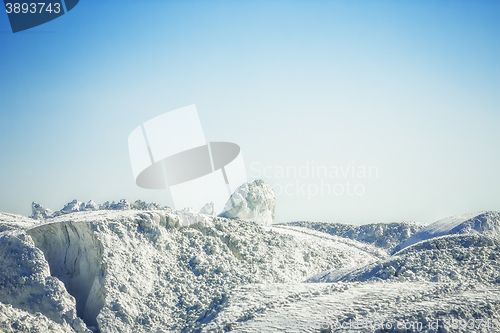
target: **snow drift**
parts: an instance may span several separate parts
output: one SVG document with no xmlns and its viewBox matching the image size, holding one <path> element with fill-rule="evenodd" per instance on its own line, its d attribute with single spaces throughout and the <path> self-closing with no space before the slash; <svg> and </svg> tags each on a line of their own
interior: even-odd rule
<svg viewBox="0 0 500 333">
<path fill-rule="evenodd" d="M 282 223 L 281 225 L 302 227 L 317 230 L 329 234 L 351 239 L 370 244 L 387 249 L 391 252 L 395 251 L 405 241 L 413 234 L 425 227 L 425 224 L 412 222 L 378 223 L 361 225 L 357 225 L 337 223 L 321 222 L 299 221 L 297 222 Z"/>
<path fill-rule="evenodd" d="M 34 205 L 33 219 L 11 214 L 0 215 L 0 332 L 79 332 L 226 332 L 335 331 L 336 325 L 356 320 L 393 322 L 410 321 L 428 325 L 438 319 L 444 333 L 451 330 L 446 320 L 490 319 L 488 327 L 475 327 L 475 332 L 490 332 L 500 329 L 500 242 L 497 236 L 498 212 L 487 212 L 454 219 L 452 223 L 440 223 L 431 228 L 410 222 L 375 224 L 360 226 L 315 222 L 298 222 L 268 226 L 249 221 L 213 216 L 209 204 L 200 214 L 191 209 L 179 211 L 153 204 L 120 202 L 98 205 L 76 201 L 67 204 L 66 213 L 51 213 L 38 204 Z M 367 328 L 341 330 L 347 332 L 390 332 L 398 330 Z M 421 240 L 404 247 L 412 238 Z M 466 328 L 459 328 L 455 332 L 467 332 Z M 429 328 L 421 332 L 436 332 Z"/>
<path fill-rule="evenodd" d="M 326 241 L 319 243 L 316 238 L 298 237 L 272 229 L 264 229 L 253 222 L 229 219 L 197 213 L 189 210 L 177 211 L 163 209 L 154 211 L 118 210 L 78 211 L 38 221 L 19 217 L 5 217 L 5 225 L 12 226 L 0 235 L 5 250 L 2 266 L 16 265 L 29 266 L 35 264 L 43 268 L 42 283 L 37 283 L 40 292 L 19 284 L 13 289 L 11 281 L 26 276 L 32 280 L 34 272 L 13 270 L 3 271 L 7 276 L 0 280 L 1 288 L 11 295 L 13 290 L 19 290 L 32 300 L 28 301 L 19 296 L 3 297 L 0 301 L 33 316 L 40 315 L 53 325 L 62 325 L 66 331 L 89 330 L 105 332 L 199 331 L 213 320 L 227 300 L 228 291 L 242 285 L 260 283 L 299 283 L 311 275 L 325 270 L 361 265 L 379 259 L 381 254 L 354 243 Z M 14 249 L 19 242 L 27 242 L 26 255 Z M 34 307 L 21 305 L 26 303 L 35 304 L 40 298 L 45 301 Z M 53 299 L 44 296 L 51 293 L 58 296 Z"/>
<path fill-rule="evenodd" d="M 474 233 L 495 236 L 493 237 L 500 236 L 500 214 L 497 212 L 490 211 L 492 212 L 486 212 L 474 213 L 450 217 L 438 221 L 427 226 L 410 237 L 402 244 L 401 248 L 405 248 L 421 241 L 445 235 L 456 234 L 469 234 Z"/>
</svg>

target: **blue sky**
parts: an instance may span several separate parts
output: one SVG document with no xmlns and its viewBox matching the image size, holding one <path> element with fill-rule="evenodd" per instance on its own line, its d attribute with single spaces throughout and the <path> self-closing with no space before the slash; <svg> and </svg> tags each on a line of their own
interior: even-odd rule
<svg viewBox="0 0 500 333">
<path fill-rule="evenodd" d="M 331 167 L 377 166 L 379 177 L 322 179 L 298 177 L 264 177 L 277 188 L 321 185 L 322 180 L 331 185 L 362 184 L 364 195 L 333 195 L 296 192 L 278 195 L 277 221 L 314 220 L 359 223 L 411 220 L 430 222 L 451 215 L 483 210 L 500 210 L 500 130 L 500 3 L 491 1 L 109 1 L 105 2 L 82 0 L 71 12 L 41 26 L 12 35 L 5 12 L 0 13 L 0 211 L 30 215 L 30 203 L 34 200 L 54 210 L 75 198 L 100 202 L 124 198 L 169 203 L 168 193 L 136 187 L 128 158 L 127 137 L 135 127 L 159 114 L 195 103 L 208 140 L 235 142 L 241 146 L 250 179 L 257 178 L 258 171 L 308 165 Z"/>
</svg>

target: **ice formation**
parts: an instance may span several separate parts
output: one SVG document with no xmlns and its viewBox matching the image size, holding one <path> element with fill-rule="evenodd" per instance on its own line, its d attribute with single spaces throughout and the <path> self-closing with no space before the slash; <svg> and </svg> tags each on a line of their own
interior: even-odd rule
<svg viewBox="0 0 500 333">
<path fill-rule="evenodd" d="M 60 210 L 54 212 L 35 202 L 32 203 L 32 213 L 31 218 L 41 220 L 56 217 L 62 215 L 78 212 L 86 211 L 109 210 L 157 210 L 166 208 L 154 202 L 150 203 L 138 200 L 133 203 L 128 202 L 126 199 L 121 199 L 118 203 L 106 201 L 106 202 L 100 205 L 91 200 L 86 203 L 75 199 L 68 203 Z"/>
<path fill-rule="evenodd" d="M 209 203 L 208 203 L 200 209 L 200 214 L 212 215 L 216 215 L 215 210 L 214 204 L 215 203 L 211 202 Z"/>
<path fill-rule="evenodd" d="M 33 202 L 32 205 L 32 214 L 30 217 L 34 219 L 38 219 L 42 220 L 49 217 L 53 215 L 53 212 L 49 209 L 46 208 L 39 204 L 35 202 Z"/>
<path fill-rule="evenodd" d="M 266 183 L 262 180 L 255 180 L 255 181 L 248 183 L 242 185 L 236 189 L 227 202 L 222 213 L 220 215 L 221 217 L 234 218 L 255 222 L 262 225 L 271 225 L 274 219 L 275 207 L 275 194 L 273 189 Z"/>
</svg>

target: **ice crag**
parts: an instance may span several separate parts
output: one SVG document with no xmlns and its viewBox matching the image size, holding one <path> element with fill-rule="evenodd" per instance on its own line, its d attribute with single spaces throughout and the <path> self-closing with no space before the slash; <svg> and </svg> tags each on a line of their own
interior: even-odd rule
<svg viewBox="0 0 500 333">
<path fill-rule="evenodd" d="M 166 208 L 154 202 L 150 203 L 138 200 L 133 203 L 128 202 L 125 198 L 116 203 L 107 201 L 101 205 L 97 204 L 92 200 L 86 203 L 75 199 L 64 206 L 61 210 L 53 212 L 36 202 L 32 202 L 32 213 L 31 218 L 41 220 L 77 212 L 104 210 L 153 210 L 164 209 Z"/>
<path fill-rule="evenodd" d="M 215 211 L 214 204 L 215 203 L 211 202 L 209 203 L 208 203 L 200 209 L 200 214 L 212 215 L 216 215 Z"/>
<path fill-rule="evenodd" d="M 43 219 L 51 217 L 53 214 L 53 212 L 49 209 L 46 208 L 39 204 L 35 202 L 33 202 L 32 205 L 32 214 L 30 217 L 34 219 L 36 219 L 43 220 Z"/>
<path fill-rule="evenodd" d="M 262 180 L 257 180 L 242 185 L 236 189 L 227 202 L 222 213 L 220 215 L 221 217 L 234 218 L 255 222 L 265 226 L 273 223 L 275 211 L 275 194 L 271 186 L 266 183 Z"/>
<path fill-rule="evenodd" d="M 39 325 L 36 321 L 40 320 L 43 327 L 46 322 L 46 327 L 62 332 L 88 332 L 82 320 L 76 316 L 75 300 L 66 290 L 64 284 L 58 279 L 50 275 L 49 264 L 45 259 L 44 254 L 35 244 L 30 236 L 23 232 L 15 232 L 11 233 L 3 233 L 0 237 L 0 303 L 6 318 L 0 322 L 1 332 L 16 332 L 31 331 Z M 23 317 L 30 313 L 32 318 L 31 323 L 26 323 L 18 317 Z"/>
</svg>

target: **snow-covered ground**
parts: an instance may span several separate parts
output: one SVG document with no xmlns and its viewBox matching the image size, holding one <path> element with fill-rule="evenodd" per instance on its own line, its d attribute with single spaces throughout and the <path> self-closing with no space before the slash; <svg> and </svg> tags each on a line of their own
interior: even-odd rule
<svg viewBox="0 0 500 333">
<path fill-rule="evenodd" d="M 438 221 L 420 230 L 407 239 L 401 246 L 402 249 L 421 241 L 445 235 L 456 234 L 481 234 L 497 236 L 500 234 L 500 216 L 498 212 L 479 212 L 450 217 Z"/>
<path fill-rule="evenodd" d="M 180 211 L 141 202 L 98 205 L 73 201 L 66 210 L 53 213 L 38 205 L 33 205 L 33 218 L 0 213 L 0 332 L 226 332 L 439 332 L 460 332 L 492 332 L 500 330 L 500 242 L 497 231 L 500 215 L 493 211 L 454 218 L 452 223 L 425 226 L 408 222 L 356 226 L 316 222 L 302 222 L 265 226 L 242 220 L 224 218 L 187 210 Z"/>
</svg>

